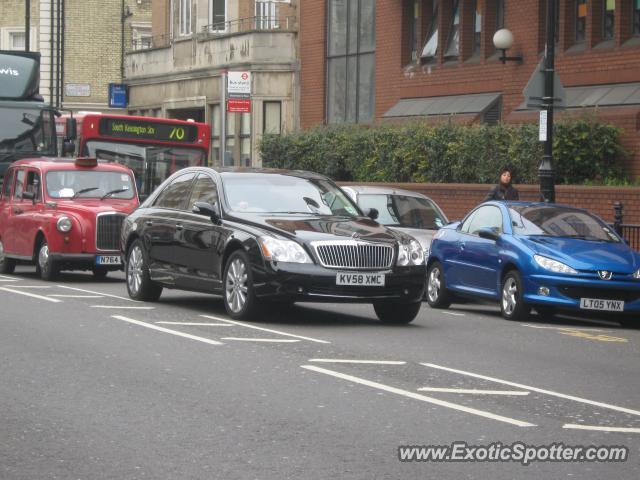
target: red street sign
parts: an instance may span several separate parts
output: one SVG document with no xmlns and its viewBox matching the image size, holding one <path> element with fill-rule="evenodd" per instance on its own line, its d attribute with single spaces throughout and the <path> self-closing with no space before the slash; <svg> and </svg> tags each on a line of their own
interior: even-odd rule
<svg viewBox="0 0 640 480">
<path fill-rule="evenodd" d="M 227 99 L 227 112 L 234 113 L 251 113 L 251 99 Z"/>
</svg>

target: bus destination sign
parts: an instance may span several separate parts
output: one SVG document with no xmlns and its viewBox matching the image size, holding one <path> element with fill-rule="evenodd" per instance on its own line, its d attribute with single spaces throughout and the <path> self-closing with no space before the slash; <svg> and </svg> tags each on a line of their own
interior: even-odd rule
<svg viewBox="0 0 640 480">
<path fill-rule="evenodd" d="M 161 123 L 162 122 L 132 120 L 111 118 L 100 119 L 99 129 L 99 133 L 104 136 L 137 139 L 173 142 L 194 143 L 197 139 L 198 130 L 196 125 L 187 125 L 183 124 L 177 125 Z"/>
</svg>

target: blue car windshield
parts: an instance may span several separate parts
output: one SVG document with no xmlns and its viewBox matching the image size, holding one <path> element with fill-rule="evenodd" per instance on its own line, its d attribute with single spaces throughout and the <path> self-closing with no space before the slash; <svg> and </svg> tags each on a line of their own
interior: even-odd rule
<svg viewBox="0 0 640 480">
<path fill-rule="evenodd" d="M 609 226 L 594 216 L 582 210 L 564 207 L 547 205 L 534 205 L 532 206 L 511 206 L 509 210 L 514 234 L 531 236 L 531 235 L 575 238 L 596 241 L 619 243 L 620 239 Z"/>
</svg>

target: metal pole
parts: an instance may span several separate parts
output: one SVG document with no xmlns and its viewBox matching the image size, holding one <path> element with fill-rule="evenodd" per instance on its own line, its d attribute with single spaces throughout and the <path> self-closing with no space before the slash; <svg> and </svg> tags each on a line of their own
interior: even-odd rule
<svg viewBox="0 0 640 480">
<path fill-rule="evenodd" d="M 221 78 L 221 91 L 220 95 L 221 101 L 221 116 L 220 120 L 221 124 L 220 133 L 220 166 L 225 166 L 226 144 L 226 107 L 227 75 L 227 71 L 225 70 L 221 72 L 220 80 Z"/>
<path fill-rule="evenodd" d="M 25 51 L 28 52 L 30 51 L 30 12 L 31 4 L 30 0 L 26 0 L 25 13 Z"/>
<path fill-rule="evenodd" d="M 544 153 L 538 171 L 541 201 L 549 203 L 555 203 L 555 183 L 553 164 L 553 141 L 554 105 L 554 81 L 555 27 L 555 11 L 557 0 L 548 0 L 547 5 L 546 46 L 545 51 L 544 74 L 545 79 L 544 88 L 543 107 L 547 110 L 546 127 L 546 138 L 544 146 Z"/>
</svg>

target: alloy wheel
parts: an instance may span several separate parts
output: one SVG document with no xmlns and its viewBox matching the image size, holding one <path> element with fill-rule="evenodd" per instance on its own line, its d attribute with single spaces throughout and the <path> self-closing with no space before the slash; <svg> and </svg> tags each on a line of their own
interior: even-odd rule
<svg viewBox="0 0 640 480">
<path fill-rule="evenodd" d="M 232 312 L 237 313 L 241 312 L 247 302 L 248 282 L 248 278 L 246 265 L 241 258 L 235 258 L 232 262 L 228 269 L 225 284 L 225 293 L 227 303 Z"/>
<path fill-rule="evenodd" d="M 427 289 L 428 297 L 431 302 L 436 302 L 440 296 L 441 286 L 441 282 L 440 278 L 441 274 L 439 268 L 435 267 L 431 269 L 428 281 Z"/>
<path fill-rule="evenodd" d="M 127 280 L 130 291 L 134 296 L 139 294 L 142 282 L 143 266 L 144 262 L 142 252 L 139 246 L 135 245 L 131 251 L 127 267 Z"/>
<path fill-rule="evenodd" d="M 49 251 L 48 244 L 46 243 L 41 246 L 41 247 L 38 254 L 38 264 L 41 270 L 41 271 L 45 271 L 47 268 L 49 261 Z"/>
<path fill-rule="evenodd" d="M 518 289 L 516 281 L 514 277 L 509 277 L 505 282 L 502 292 L 502 304 L 503 310 L 506 315 L 511 316 L 517 307 L 518 303 Z"/>
</svg>

